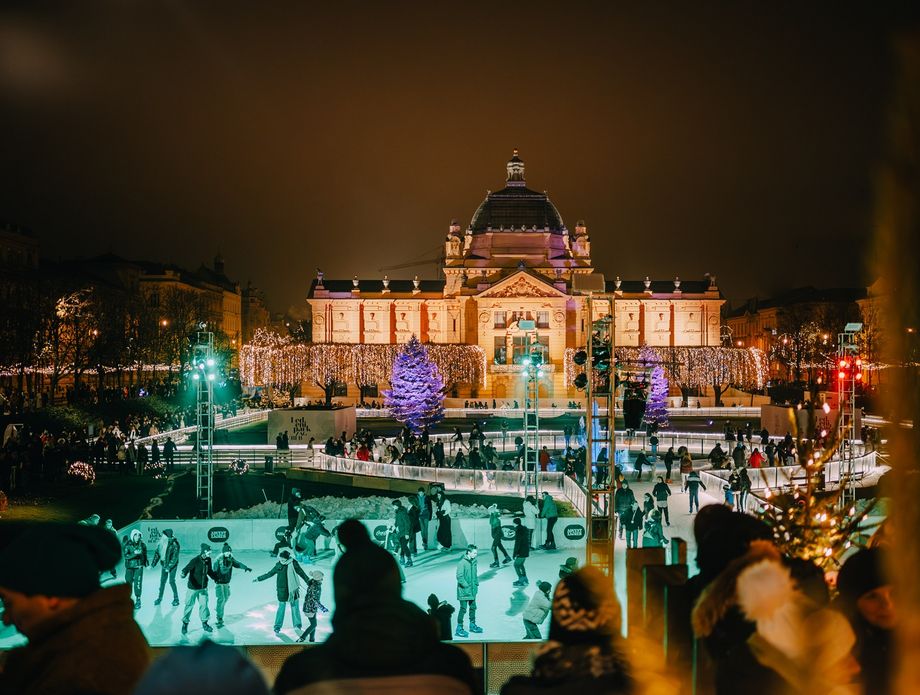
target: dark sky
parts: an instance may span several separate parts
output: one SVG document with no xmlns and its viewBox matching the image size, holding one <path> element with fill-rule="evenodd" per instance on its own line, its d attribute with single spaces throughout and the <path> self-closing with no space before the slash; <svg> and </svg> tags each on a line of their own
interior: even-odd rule
<svg viewBox="0 0 920 695">
<path fill-rule="evenodd" d="M 330 277 L 382 277 L 379 267 L 437 254 L 452 216 L 466 226 L 487 189 L 500 189 L 511 148 L 520 148 L 530 188 L 548 191 L 570 229 L 582 217 L 590 228 L 595 265 L 610 277 L 695 278 L 712 271 L 730 300 L 796 285 L 853 285 L 864 281 L 861 260 L 871 226 L 873 167 L 880 156 L 883 117 L 893 70 L 890 34 L 903 20 L 877 3 L 659 3 L 347 3 L 110 0 L 106 2 L 5 3 L 0 10 L 0 218 L 34 229 L 47 257 L 91 256 L 103 252 L 195 266 L 222 251 L 229 276 L 261 286 L 276 310 L 301 302 L 317 265 Z M 390 277 L 433 276 L 432 266 L 389 271 Z"/>
</svg>

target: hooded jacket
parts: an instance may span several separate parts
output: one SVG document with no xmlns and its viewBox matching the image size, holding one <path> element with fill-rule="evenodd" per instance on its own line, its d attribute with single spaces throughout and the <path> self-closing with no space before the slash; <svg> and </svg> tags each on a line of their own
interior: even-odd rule
<svg viewBox="0 0 920 695">
<path fill-rule="evenodd" d="M 470 559 L 464 555 L 459 561 L 456 569 L 457 591 L 457 600 L 475 600 L 478 593 L 479 580 L 478 575 L 478 566 L 475 558 Z"/>
<path fill-rule="evenodd" d="M 130 695 L 149 664 L 148 644 L 134 619 L 130 585 L 122 584 L 99 590 L 82 599 L 74 606 L 58 613 L 40 626 L 27 645 L 9 652 L 0 679 L 0 693 L 22 695 L 70 695 L 77 692 L 98 695 Z"/>
<path fill-rule="evenodd" d="M 212 568 L 212 562 L 210 557 L 204 559 L 201 555 L 197 555 L 191 559 L 183 569 L 180 575 L 184 578 L 188 575 L 188 588 L 192 590 L 206 590 L 208 585 L 208 577 L 215 578 L 215 574 Z"/>
</svg>

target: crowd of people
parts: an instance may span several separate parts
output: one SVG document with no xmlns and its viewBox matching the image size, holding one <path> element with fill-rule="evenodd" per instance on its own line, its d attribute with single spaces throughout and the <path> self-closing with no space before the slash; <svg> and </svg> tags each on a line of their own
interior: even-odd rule
<svg viewBox="0 0 920 695">
<path fill-rule="evenodd" d="M 885 572 L 884 546 L 857 551 L 846 560 L 836 577 L 835 598 L 817 566 L 784 556 L 772 541 L 772 531 L 760 521 L 718 504 L 705 506 L 693 523 L 699 572 L 685 585 L 691 611 L 685 616 L 710 664 L 715 694 L 890 693 L 897 604 Z M 0 693 L 43 694 L 88 693 L 120 695 L 166 692 L 268 692 L 268 686 L 238 651 L 220 648 L 207 641 L 195 647 L 178 647 L 151 667 L 147 642 L 134 620 L 136 583 L 100 584 L 122 557 L 145 563 L 147 548 L 137 534 L 119 541 L 110 531 L 95 525 L 40 524 L 4 524 L 0 555 L 0 591 L 5 621 L 29 638 L 28 644 L 9 652 L 0 676 Z M 478 621 L 476 601 L 479 587 L 478 548 L 468 544 L 456 565 L 457 608 L 431 593 L 427 612 L 401 597 L 404 573 L 393 554 L 373 541 L 363 523 L 349 519 L 333 531 L 339 558 L 331 575 L 335 606 L 331 634 L 323 643 L 287 657 L 272 686 L 276 694 L 318 692 L 482 693 L 484 685 L 464 652 L 443 640 L 488 632 Z M 622 637 L 620 608 L 609 579 L 592 567 L 579 568 L 570 557 L 552 583 L 539 580 L 521 615 L 524 636 L 543 641 L 542 625 L 549 621 L 547 639 L 536 651 L 529 674 L 513 676 L 502 688 L 503 694 L 553 692 L 640 693 L 650 684 L 667 685 L 675 693 L 688 674 L 667 674 L 650 666 Z M 252 581 L 274 580 L 278 608 L 274 628 L 279 632 L 288 609 L 301 641 L 315 640 L 317 616 L 323 613 L 324 573 L 304 570 L 290 548 L 281 548 L 276 562 Z M 202 626 L 209 625 L 209 582 L 215 586 L 217 628 L 221 626 L 235 572 L 254 571 L 236 559 L 226 543 L 215 560 L 205 542 L 180 572 L 187 581 L 182 633 L 197 603 Z M 179 551 L 173 533 L 164 528 L 153 555 L 163 572 L 157 602 L 169 582 L 174 606 L 180 603 L 175 581 Z M 59 562 L 54 573 L 44 570 L 43 558 L 52 546 Z"/>
</svg>

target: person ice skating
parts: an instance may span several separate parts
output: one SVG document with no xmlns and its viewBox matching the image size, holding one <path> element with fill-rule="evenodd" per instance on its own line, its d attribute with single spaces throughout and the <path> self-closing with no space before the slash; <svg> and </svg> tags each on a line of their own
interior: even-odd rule
<svg viewBox="0 0 920 695">
<path fill-rule="evenodd" d="M 644 517 L 649 515 L 655 508 L 655 500 L 650 492 L 645 492 L 643 498 L 641 506 L 643 513 Z"/>
<path fill-rule="evenodd" d="M 655 500 L 655 505 L 664 518 L 666 525 L 670 526 L 668 500 L 671 494 L 670 488 L 662 476 L 658 476 L 656 485 L 653 487 L 652 494 Z"/>
<path fill-rule="evenodd" d="M 287 509 L 288 523 L 288 529 L 293 533 L 297 523 L 300 511 L 299 506 L 302 501 L 301 491 L 297 488 L 292 488 L 288 501 Z"/>
<path fill-rule="evenodd" d="M 636 472 L 636 480 L 641 482 L 642 474 L 642 470 L 644 466 L 653 466 L 647 457 L 644 449 L 639 452 L 636 458 L 633 465 Z"/>
<path fill-rule="evenodd" d="M 323 522 L 326 518 L 318 514 L 311 519 L 303 522 L 296 539 L 296 546 L 295 550 L 299 551 L 301 560 L 306 563 L 312 563 L 317 551 L 316 544 L 320 536 L 331 537 L 331 533 L 326 529 Z"/>
<path fill-rule="evenodd" d="M 522 618 L 525 631 L 524 639 L 534 639 L 541 640 L 542 636 L 539 627 L 545 620 L 551 609 L 551 603 L 550 592 L 553 586 L 548 582 L 540 580 L 537 584 L 537 591 L 535 591 L 523 613 Z"/>
<path fill-rule="evenodd" d="M 533 538 L 534 538 L 536 527 L 536 520 L 540 514 L 534 496 L 528 495 L 525 499 L 522 506 L 523 512 L 523 525 L 528 530 L 530 537 L 530 545 L 531 549 L 535 549 Z"/>
<path fill-rule="evenodd" d="M 411 532 L 411 521 L 407 511 L 402 505 L 401 501 L 397 499 L 392 501 L 395 517 L 394 522 L 395 530 L 399 551 L 400 564 L 405 567 L 413 567 L 412 558 L 409 547 L 409 539 Z"/>
<path fill-rule="evenodd" d="M 700 486 L 704 490 L 706 490 L 706 486 L 702 481 L 698 472 L 693 470 L 688 476 L 683 488 L 685 492 L 689 491 L 689 505 L 690 509 L 689 513 L 693 513 L 695 504 L 697 512 L 699 510 L 699 500 L 698 496 Z"/>
<path fill-rule="evenodd" d="M 139 609 L 141 605 L 141 599 L 144 568 L 148 566 L 147 547 L 143 540 L 140 530 L 134 529 L 124 543 L 125 583 L 132 587 L 135 598 L 135 609 Z"/>
<path fill-rule="evenodd" d="M 165 587 L 168 580 L 173 596 L 172 606 L 179 606 L 176 576 L 180 553 L 180 543 L 174 536 L 173 530 L 167 528 L 162 531 L 161 537 L 153 558 L 152 567 L 156 567 L 159 562 L 161 569 L 158 597 L 153 604 L 157 606 L 161 604 Z"/>
<path fill-rule="evenodd" d="M 233 568 L 243 569 L 247 573 L 253 571 L 249 567 L 235 559 L 232 554 L 232 548 L 228 543 L 224 543 L 221 554 L 213 565 L 215 586 L 216 604 L 217 628 L 223 627 L 224 610 L 231 593 L 230 588 Z"/>
<path fill-rule="evenodd" d="M 741 487 L 739 497 L 739 511 L 744 512 L 748 495 L 749 495 L 752 486 L 752 482 L 747 471 L 747 468 L 740 468 L 739 475 Z"/>
<path fill-rule="evenodd" d="M 276 542 L 273 548 L 269 553 L 271 557 L 277 557 L 278 553 L 284 548 L 294 549 L 291 538 L 291 531 L 286 528 Z"/>
<path fill-rule="evenodd" d="M 302 622 L 300 616 L 300 608 L 298 604 L 301 591 L 301 578 L 305 584 L 309 579 L 300 565 L 293 557 L 291 551 L 285 549 L 280 551 L 278 561 L 270 571 L 255 578 L 253 582 L 261 582 L 273 576 L 276 576 L 276 588 L 278 604 L 274 625 L 275 635 L 279 634 L 282 628 L 286 610 L 289 606 L 293 624 L 296 630 L 302 630 Z"/>
<path fill-rule="evenodd" d="M 520 587 L 527 586 L 529 582 L 526 574 L 525 563 L 530 551 L 530 532 L 522 523 L 520 517 L 515 517 L 513 521 L 515 528 L 514 549 L 513 547 L 514 567 L 518 578 L 512 585 L 516 587 Z"/>
<path fill-rule="evenodd" d="M 554 527 L 558 520 L 558 510 L 555 502 L 549 492 L 543 491 L 543 503 L 540 516 L 547 520 L 546 529 L 546 541 L 542 547 L 544 550 L 556 550 L 556 545 L 554 535 Z"/>
<path fill-rule="evenodd" d="M 682 486 L 686 486 L 687 480 L 689 475 L 693 470 L 693 466 L 692 459 L 688 451 L 682 455 L 680 462 L 680 466 L 679 470 L 682 478 Z"/>
<path fill-rule="evenodd" d="M 422 546 L 423 550 L 428 550 L 429 534 L 429 525 L 432 519 L 432 501 L 423 488 L 419 487 L 416 495 L 416 499 L 419 509 L 419 524 L 420 528 L 419 532 L 421 536 Z"/>
<path fill-rule="evenodd" d="M 625 525 L 627 548 L 636 548 L 640 546 L 638 544 L 639 532 L 642 529 L 644 517 L 643 511 L 640 507 L 638 501 L 634 500 L 631 505 L 630 510 L 627 512 L 623 521 Z"/>
<path fill-rule="evenodd" d="M 438 520 L 437 539 L 442 551 L 449 551 L 452 546 L 451 511 L 451 503 L 447 498 L 443 491 L 438 491 L 436 499 L 436 513 Z"/>
<path fill-rule="evenodd" d="M 438 627 L 439 639 L 443 641 L 449 641 L 454 638 L 451 625 L 451 617 L 455 611 L 453 607 L 445 601 L 441 601 L 435 594 L 430 594 L 427 599 L 428 609 L 428 613 L 435 621 Z"/>
<path fill-rule="evenodd" d="M 619 537 L 622 541 L 624 537 L 623 533 L 625 528 L 625 519 L 631 507 L 632 503 L 636 501 L 635 496 L 627 481 L 624 479 L 619 487 L 614 494 L 614 506 L 615 512 L 618 518 Z"/>
<path fill-rule="evenodd" d="M 668 541 L 664 535 L 661 523 L 661 513 L 656 509 L 650 513 L 644 522 L 642 541 L 642 548 L 653 547 L 662 547 L 667 545 Z"/>
<path fill-rule="evenodd" d="M 670 484 L 672 479 L 672 469 L 675 459 L 675 455 L 673 446 L 670 446 L 665 454 L 663 458 L 666 470 L 666 474 L 665 479 L 668 484 Z"/>
<path fill-rule="evenodd" d="M 578 569 L 577 557 L 568 557 L 564 564 L 560 565 L 559 574 L 559 579 L 564 579 L 573 573 Z"/>
<path fill-rule="evenodd" d="M 499 550 L 504 557 L 502 564 L 507 564 L 513 562 L 503 544 L 503 534 L 499 510 L 497 504 L 493 504 L 488 508 L 489 514 L 490 531 L 492 540 L 491 548 L 493 555 L 493 561 L 490 565 L 490 568 L 496 568 L 500 567 L 499 560 Z"/>
<path fill-rule="evenodd" d="M 2 627 L 11 626 L 28 639 L 27 643 L 5 652 L 3 667 L 0 671 L 0 693 L 12 695 L 66 695 L 88 693 L 95 695 L 130 695 L 150 663 L 149 646 L 134 617 L 130 585 L 117 584 L 102 589 L 99 579 L 120 561 L 122 549 L 119 539 L 101 528 L 69 524 L 4 521 L 0 527 L 0 597 L 3 607 Z M 53 552 L 53 565 L 48 563 L 49 552 Z"/>
<path fill-rule="evenodd" d="M 461 558 L 456 568 L 457 592 L 457 598 L 460 605 L 457 618 L 457 625 L 455 633 L 456 637 L 468 637 L 469 633 L 463 628 L 465 616 L 468 608 L 470 617 L 469 632 L 476 633 L 484 632 L 476 623 L 476 600 L 479 584 L 477 558 L 478 551 L 477 546 L 470 544 Z"/>
<path fill-rule="evenodd" d="M 310 577 L 305 588 L 305 597 L 303 607 L 303 612 L 307 616 L 309 623 L 303 634 L 298 638 L 298 642 L 305 642 L 303 641 L 315 642 L 315 635 L 318 622 L 318 614 L 328 612 L 328 610 L 321 602 L 322 583 L 324 578 L 323 571 L 315 570 L 310 572 Z"/>
<path fill-rule="evenodd" d="M 188 581 L 185 605 L 182 620 L 181 635 L 187 635 L 190 616 L 197 600 L 199 606 L 199 616 L 201 620 L 203 629 L 207 632 L 212 632 L 213 628 L 208 623 L 210 615 L 208 600 L 208 578 L 215 578 L 210 555 L 212 546 L 203 542 L 200 547 L 200 553 L 189 561 L 180 574 L 183 579 L 188 577 Z"/>
</svg>

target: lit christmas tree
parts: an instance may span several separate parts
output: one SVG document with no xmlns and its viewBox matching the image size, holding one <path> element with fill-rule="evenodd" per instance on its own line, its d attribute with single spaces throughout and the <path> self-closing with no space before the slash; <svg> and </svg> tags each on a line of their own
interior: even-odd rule
<svg viewBox="0 0 920 695">
<path fill-rule="evenodd" d="M 669 388 L 664 369 L 651 351 L 643 352 L 643 359 L 654 365 L 651 372 L 651 378 L 648 398 L 644 418 L 647 425 L 652 425 L 655 431 L 661 430 L 669 424 L 667 403 Z"/>
<path fill-rule="evenodd" d="M 413 432 L 418 433 L 443 418 L 444 383 L 438 368 L 429 357 L 426 349 L 414 334 L 394 360 L 391 381 L 391 389 L 384 391 L 385 404 L 391 411 L 395 419 L 408 425 Z"/>
</svg>

